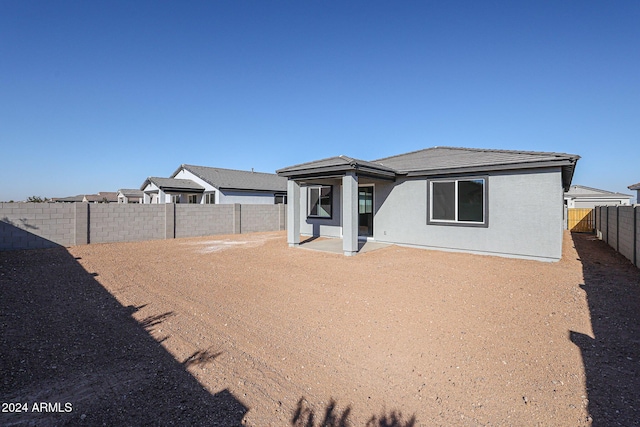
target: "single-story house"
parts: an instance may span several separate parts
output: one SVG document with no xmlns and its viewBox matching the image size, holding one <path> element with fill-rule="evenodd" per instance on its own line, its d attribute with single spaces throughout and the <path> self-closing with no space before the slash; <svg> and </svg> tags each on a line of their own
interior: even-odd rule
<svg viewBox="0 0 640 427">
<path fill-rule="evenodd" d="M 365 161 L 344 156 L 338 156 L 282 168 L 276 173 L 288 179 L 287 229 L 289 246 L 300 245 L 300 235 L 342 238 L 344 255 L 357 254 L 359 238 L 410 246 L 549 261 L 561 259 L 564 222 L 563 192 L 569 189 L 579 155 L 559 153 L 439 147 L 435 147 L 371 161 Z"/>
<path fill-rule="evenodd" d="M 566 204 L 568 208 L 594 208 L 595 206 L 616 205 L 630 205 L 633 196 L 631 195 L 619 193 L 578 185 L 572 185 L 568 191 L 564 195 L 565 204 Z"/>
<path fill-rule="evenodd" d="M 60 198 L 53 198 L 52 202 L 72 203 L 76 202 L 93 203 L 114 203 L 118 201 L 117 194 L 116 192 L 99 192 L 96 194 L 85 194 Z"/>
<path fill-rule="evenodd" d="M 185 203 L 208 204 L 231 204 L 235 203 L 254 204 L 277 204 L 286 203 L 286 190 L 287 180 L 275 174 L 250 171 L 245 171 L 183 164 L 168 178 L 148 177 L 140 188 L 143 193 L 143 203 Z"/>
<path fill-rule="evenodd" d="M 143 195 L 144 194 L 141 190 L 135 189 L 119 189 L 117 195 L 118 203 L 122 204 L 133 203 L 142 203 Z"/>
<path fill-rule="evenodd" d="M 640 183 L 635 183 L 637 184 L 630 185 L 628 188 L 631 190 L 635 190 L 636 192 L 636 203 L 639 203 L 640 205 Z"/>
</svg>

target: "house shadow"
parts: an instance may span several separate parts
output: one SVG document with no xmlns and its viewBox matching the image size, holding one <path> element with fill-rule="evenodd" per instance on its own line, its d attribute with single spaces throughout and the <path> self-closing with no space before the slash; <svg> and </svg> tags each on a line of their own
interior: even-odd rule
<svg viewBox="0 0 640 427">
<path fill-rule="evenodd" d="M 66 249 L 60 247 L 51 249 L 0 252 L 0 373 L 0 401 L 21 404 L 9 413 L 0 413 L 0 425 L 118 425 L 122 426 L 205 425 L 240 426 L 248 408 L 226 389 L 212 395 L 188 372 L 187 367 L 213 362 L 221 353 L 210 349 L 199 350 L 184 361 L 178 361 L 149 335 L 149 330 L 175 314 L 170 312 L 152 316 L 138 322 L 131 315 L 142 307 L 123 306 L 97 282 L 96 275 L 86 271 Z"/>
<path fill-rule="evenodd" d="M 585 370 L 589 413 L 592 419 L 592 427 L 617 425 L 626 426 L 640 426 L 640 407 L 638 396 L 640 389 L 640 270 L 633 266 L 628 260 L 591 234 L 572 233 L 573 242 L 583 266 L 584 284 L 580 285 L 585 290 L 589 308 L 594 338 L 574 331 L 570 332 L 571 341 L 580 348 Z"/>
<path fill-rule="evenodd" d="M 40 231 L 38 226 L 30 223 L 28 219 L 24 218 L 15 220 L 12 220 L 7 217 L 2 217 L 0 220 L 0 251 L 5 250 L 12 250 L 61 247 L 61 245 L 38 235 Z"/>
</svg>

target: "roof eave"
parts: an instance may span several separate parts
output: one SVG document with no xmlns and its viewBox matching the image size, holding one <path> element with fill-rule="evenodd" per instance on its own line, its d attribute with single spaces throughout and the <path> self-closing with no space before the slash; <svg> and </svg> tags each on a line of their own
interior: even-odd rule
<svg viewBox="0 0 640 427">
<path fill-rule="evenodd" d="M 564 161 L 544 161 L 542 162 L 530 162 L 487 165 L 479 165 L 449 168 L 417 170 L 411 170 L 405 171 L 407 176 L 411 177 L 437 175 L 445 175 L 461 173 L 487 172 L 496 171 L 516 170 L 521 169 L 531 169 L 551 167 L 557 167 L 574 166 L 576 162 Z"/>
<path fill-rule="evenodd" d="M 280 176 L 296 180 L 303 179 L 342 176 L 349 172 L 355 172 L 356 174 L 371 177 L 378 177 L 385 179 L 395 180 L 397 173 L 386 169 L 380 169 L 366 165 L 362 165 L 355 163 L 350 164 L 336 165 L 312 168 L 308 168 L 292 170 L 278 170 L 276 173 Z"/>
</svg>

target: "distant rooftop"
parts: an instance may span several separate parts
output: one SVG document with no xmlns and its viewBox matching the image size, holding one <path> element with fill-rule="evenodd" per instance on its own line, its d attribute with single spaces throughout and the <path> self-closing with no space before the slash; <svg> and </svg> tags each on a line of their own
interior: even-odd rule
<svg viewBox="0 0 640 427">
<path fill-rule="evenodd" d="M 189 171 L 211 185 L 217 188 L 222 189 L 254 190 L 265 191 L 280 191 L 285 192 L 287 188 L 287 180 L 275 174 L 271 173 L 238 170 L 183 164 L 174 173 L 172 177 L 177 175 L 183 169 Z"/>
</svg>

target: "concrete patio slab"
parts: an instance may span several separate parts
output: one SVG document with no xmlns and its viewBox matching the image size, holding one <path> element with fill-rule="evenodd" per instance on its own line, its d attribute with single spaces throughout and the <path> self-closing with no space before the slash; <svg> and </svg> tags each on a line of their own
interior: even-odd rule
<svg viewBox="0 0 640 427">
<path fill-rule="evenodd" d="M 339 254 L 343 254 L 343 240 L 338 238 L 308 238 L 308 239 L 301 241 L 300 248 L 333 253 Z M 358 254 L 372 251 L 390 246 L 390 244 L 371 241 L 358 240 Z"/>
</svg>

